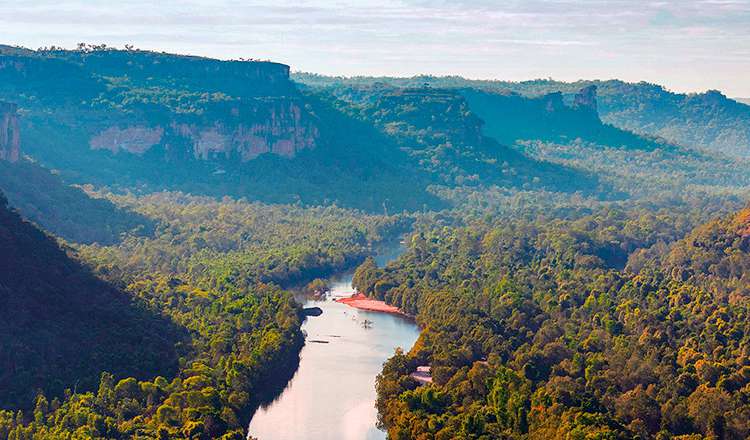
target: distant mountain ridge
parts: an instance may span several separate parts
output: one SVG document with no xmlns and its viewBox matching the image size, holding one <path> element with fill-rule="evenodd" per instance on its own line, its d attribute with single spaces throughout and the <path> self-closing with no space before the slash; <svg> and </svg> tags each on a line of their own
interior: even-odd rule
<svg viewBox="0 0 750 440">
<path fill-rule="evenodd" d="M 218 196 L 229 195 L 276 203 L 332 204 L 382 212 L 444 207 L 445 203 L 428 190 L 432 185 L 498 185 L 566 191 L 596 191 L 596 178 L 563 166 L 533 160 L 502 145 L 488 143 L 478 118 L 465 108 L 465 98 L 453 91 L 358 90 L 369 103 L 360 108 L 326 91 L 302 89 L 289 78 L 289 67 L 279 63 L 251 61 L 227 61 L 143 51 L 87 47 L 73 51 L 55 49 L 34 51 L 0 46 L 0 99 L 19 104 L 22 150 L 45 167 L 58 170 L 65 181 L 148 191 L 166 189 Z M 432 121 L 408 122 L 413 115 L 398 101 L 406 99 L 430 117 Z M 442 133 L 460 126 L 476 131 L 474 137 L 445 138 Z M 419 137 L 430 140 L 419 148 Z M 388 122 L 376 112 L 390 115 Z M 440 92 L 451 98 L 437 98 Z M 399 125 L 408 130 L 392 130 Z"/>
<path fill-rule="evenodd" d="M 620 80 L 563 82 L 551 80 L 534 80 L 518 82 L 495 80 L 471 80 L 456 76 L 437 77 L 433 76 L 417 76 L 409 78 L 377 77 L 330 77 L 305 73 L 294 73 L 291 79 L 312 87 L 321 87 L 384 84 L 399 87 L 411 87 L 428 85 L 432 87 L 460 89 L 475 89 L 498 92 L 514 92 L 527 97 L 537 97 L 556 92 L 562 93 L 566 102 L 572 102 L 576 93 L 583 88 L 593 85 L 597 86 L 598 96 L 598 111 L 603 121 L 622 129 L 653 137 L 660 137 L 679 145 L 715 151 L 738 157 L 750 157 L 750 106 L 729 98 L 717 91 L 694 94 L 674 93 L 659 85 L 647 83 L 628 83 Z"/>
<path fill-rule="evenodd" d="M 440 204 L 436 197 L 426 192 L 427 178 L 410 168 L 402 152 L 368 134 L 366 126 L 354 128 L 324 102 L 301 94 L 289 79 L 289 67 L 278 63 L 251 61 L 225 61 L 142 51 L 101 49 L 33 51 L 3 46 L 0 50 L 0 99 L 17 103 L 23 114 L 21 148 L 44 166 L 59 170 L 66 181 L 145 190 L 171 189 L 218 196 L 248 197 L 267 202 L 318 204 L 335 203 L 370 210 L 382 210 L 385 198 L 392 209 L 419 209 Z M 394 190 L 400 184 L 413 190 L 409 192 Z"/>
</svg>

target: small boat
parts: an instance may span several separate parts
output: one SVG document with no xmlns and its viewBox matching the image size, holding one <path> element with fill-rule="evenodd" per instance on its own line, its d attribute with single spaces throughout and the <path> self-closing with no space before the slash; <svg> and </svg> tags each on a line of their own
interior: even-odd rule
<svg viewBox="0 0 750 440">
<path fill-rule="evenodd" d="M 367 319 L 365 319 L 362 323 L 362 327 L 366 329 L 372 327 L 373 322 Z"/>
</svg>

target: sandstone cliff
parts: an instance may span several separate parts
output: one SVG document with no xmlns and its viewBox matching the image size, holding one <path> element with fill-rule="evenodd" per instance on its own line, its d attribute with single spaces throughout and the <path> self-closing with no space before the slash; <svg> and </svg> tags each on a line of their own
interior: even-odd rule
<svg viewBox="0 0 750 440">
<path fill-rule="evenodd" d="M 304 99 L 289 78 L 289 65 L 263 61 L 225 61 L 144 51 L 103 50 L 99 51 L 30 51 L 0 46 L 0 97 L 17 95 L 30 98 L 22 104 L 32 112 L 26 122 L 33 138 L 37 136 L 35 122 L 43 125 L 52 120 L 69 134 L 71 144 L 66 153 L 87 143 L 90 150 L 141 156 L 161 147 L 165 157 L 204 160 L 224 159 L 245 163 L 267 153 L 291 159 L 302 150 L 314 149 L 319 139 L 318 121 L 305 110 Z M 0 159 L 18 160 L 18 123 L 7 105 L 0 114 L 4 127 L 0 137 Z M 56 145 L 60 148 L 68 139 L 64 137 Z"/>
<path fill-rule="evenodd" d="M 291 159 L 303 150 L 315 148 L 319 132 L 314 120 L 304 109 L 302 103 L 298 99 L 280 97 L 272 99 L 252 99 L 234 103 L 215 113 L 211 120 L 196 122 L 173 114 L 168 123 L 157 125 L 132 124 L 105 127 L 93 134 L 88 143 L 93 150 L 108 150 L 114 153 L 124 152 L 141 155 L 158 146 L 174 149 L 182 149 L 187 155 L 199 160 L 222 159 L 235 159 L 246 162 L 268 153 Z"/>
<path fill-rule="evenodd" d="M 20 153 L 19 142 L 20 144 L 20 133 L 17 112 L 17 106 L 14 104 L 0 102 L 0 160 L 15 162 L 19 159 Z"/>
</svg>

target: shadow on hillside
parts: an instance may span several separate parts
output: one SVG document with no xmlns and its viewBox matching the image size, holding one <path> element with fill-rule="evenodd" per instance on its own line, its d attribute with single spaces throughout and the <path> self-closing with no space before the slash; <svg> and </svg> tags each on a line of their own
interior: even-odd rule
<svg viewBox="0 0 750 440">
<path fill-rule="evenodd" d="M 30 407 L 38 389 L 50 396 L 61 396 L 66 388 L 79 391 L 96 390 L 102 371 L 109 371 L 117 377 L 133 376 L 140 379 L 175 375 L 178 365 L 178 343 L 187 339 L 186 331 L 169 320 L 134 302 L 131 296 L 98 279 L 79 263 L 69 258 L 53 240 L 5 206 L 5 201 L 0 193 L 0 272 L 0 390 L 0 407 Z"/>
<path fill-rule="evenodd" d="M 118 244 L 123 234 L 152 235 L 155 227 L 154 221 L 142 215 L 119 207 L 108 200 L 92 198 L 80 188 L 67 185 L 59 176 L 36 164 L 25 160 L 14 163 L 0 161 L 0 187 L 15 208 L 27 219 L 39 225 L 51 233 L 68 241 L 85 244 L 98 243 L 102 245 Z"/>
</svg>

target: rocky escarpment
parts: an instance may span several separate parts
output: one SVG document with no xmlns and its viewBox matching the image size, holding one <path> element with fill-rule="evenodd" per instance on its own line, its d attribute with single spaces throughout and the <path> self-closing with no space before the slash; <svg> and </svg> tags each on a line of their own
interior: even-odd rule
<svg viewBox="0 0 750 440">
<path fill-rule="evenodd" d="M 267 61 L 228 61 L 134 50 L 120 50 L 84 48 L 74 51 L 53 49 L 36 51 L 0 46 L 0 97 L 21 96 L 25 99 L 21 104 L 30 112 L 25 120 L 29 135 L 29 154 L 48 153 L 47 141 L 51 132 L 57 137 L 48 147 L 63 150 L 37 157 L 53 167 L 57 158 L 70 156 L 72 150 L 86 146 L 93 151 L 140 156 L 156 151 L 165 159 L 224 160 L 246 162 L 266 153 L 292 159 L 301 151 L 315 149 L 319 136 L 318 121 L 305 110 L 304 99 L 289 78 L 289 66 Z M 13 119 L 3 119 L 13 129 L 1 132 L 4 159 L 17 160 L 17 122 Z M 56 129 L 43 133 L 38 128 L 54 122 Z"/>
<path fill-rule="evenodd" d="M 151 89 L 150 93 L 168 90 L 197 91 L 235 96 L 268 96 L 294 94 L 295 87 L 289 78 L 289 66 L 280 63 L 261 61 L 220 60 L 137 50 L 44 50 L 34 51 L 0 45 L 0 93 L 7 89 L 48 102 L 58 102 L 63 99 L 95 99 L 98 95 L 122 92 L 123 88 Z"/>
<path fill-rule="evenodd" d="M 579 92 L 574 95 L 573 102 L 573 108 L 587 113 L 598 118 L 597 89 L 597 85 L 591 85 L 581 89 Z"/>
<path fill-rule="evenodd" d="M 465 100 L 460 94 L 450 90 L 426 88 L 397 90 L 382 96 L 370 111 L 370 117 L 389 134 L 400 134 L 410 142 L 416 141 L 423 145 L 435 145 L 447 142 L 458 145 L 479 145 L 482 141 L 482 121 L 470 111 Z"/>
<path fill-rule="evenodd" d="M 17 106 L 14 104 L 0 102 L 0 160 L 4 160 L 12 162 L 16 162 L 19 158 L 20 154 L 20 133 L 17 112 Z"/>
<path fill-rule="evenodd" d="M 648 140 L 603 123 L 598 115 L 597 88 L 594 84 L 581 89 L 568 100 L 564 94 L 558 91 L 535 97 L 528 97 L 510 91 L 498 92 L 469 89 L 462 90 L 472 112 L 476 113 L 484 122 L 484 133 L 506 144 L 512 144 L 520 140 L 539 140 L 566 143 L 578 139 L 603 145 L 620 146 L 649 149 L 654 148 L 654 144 Z"/>
<path fill-rule="evenodd" d="M 585 118 L 599 120 L 597 101 L 597 88 L 594 84 L 583 88 L 573 95 L 571 105 L 566 104 L 565 96 L 559 91 L 553 92 L 534 98 L 528 98 L 519 96 L 512 93 L 500 94 L 511 99 L 515 98 L 520 107 L 535 108 L 540 111 L 543 108 L 546 113 L 556 113 L 551 117 L 558 118 L 566 118 L 571 120 Z"/>
<path fill-rule="evenodd" d="M 112 126 L 104 128 L 93 135 L 89 142 L 91 148 L 97 150 L 108 150 L 114 153 L 124 152 L 141 155 L 158 146 L 168 149 L 180 149 L 197 160 L 232 159 L 246 162 L 266 153 L 292 159 L 302 150 L 315 148 L 319 132 L 314 120 L 306 111 L 299 100 L 291 98 L 272 99 L 250 100 L 231 104 L 220 110 L 214 112 L 213 120 L 197 122 L 175 116 L 167 124 L 151 126 L 141 125 Z"/>
</svg>

